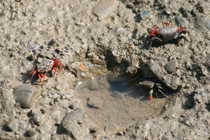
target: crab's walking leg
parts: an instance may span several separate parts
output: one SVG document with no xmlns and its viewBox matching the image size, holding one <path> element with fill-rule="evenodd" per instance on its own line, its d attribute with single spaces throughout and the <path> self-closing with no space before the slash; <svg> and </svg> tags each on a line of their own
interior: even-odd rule
<svg viewBox="0 0 210 140">
<path fill-rule="evenodd" d="M 39 74 L 46 80 L 48 78 L 42 73 Z"/>
<path fill-rule="evenodd" d="M 186 26 L 184 26 L 178 30 L 182 31 L 183 30 L 184 32 L 185 30 L 186 34 L 187 32 L 191 40 L 191 44 L 193 41 L 193 39 L 191 34 L 190 31 L 189 32 L 186 28 Z M 180 30 L 180 29 L 181 29 L 182 30 Z"/>
<path fill-rule="evenodd" d="M 184 37 L 184 46 L 185 46 L 187 39 L 188 38 L 184 35 L 181 35 L 178 37 L 174 39 L 183 39 Z"/>
<path fill-rule="evenodd" d="M 161 39 L 157 37 L 154 37 L 150 40 L 149 47 L 151 50 L 152 42 L 155 40 L 159 40 L 157 41 L 162 42 L 162 40 Z"/>
<path fill-rule="evenodd" d="M 54 70 L 54 74 L 56 74 L 57 70 L 54 66 L 52 69 Z"/>
<path fill-rule="evenodd" d="M 152 44 L 152 40 L 150 40 L 149 43 L 149 49 L 151 49 Z"/>
<path fill-rule="evenodd" d="M 166 94 L 159 89 L 157 90 L 165 96 L 168 97 Z"/>
<path fill-rule="evenodd" d="M 39 79 L 42 84 L 44 85 L 43 80 L 42 82 L 41 77 L 44 77 L 45 80 L 47 78 L 41 73 L 42 74 L 38 74 Z"/>
<path fill-rule="evenodd" d="M 37 72 L 38 71 L 34 70 L 32 72 L 31 78 L 28 80 L 31 81 L 33 77 Z"/>
<path fill-rule="evenodd" d="M 58 64 L 60 71 L 62 67 L 62 64 L 59 60 Z"/>
<path fill-rule="evenodd" d="M 30 75 L 34 73 L 35 68 L 33 68 L 30 72 L 26 73 L 28 74 L 22 78 L 23 81 L 27 79 Z"/>
</svg>

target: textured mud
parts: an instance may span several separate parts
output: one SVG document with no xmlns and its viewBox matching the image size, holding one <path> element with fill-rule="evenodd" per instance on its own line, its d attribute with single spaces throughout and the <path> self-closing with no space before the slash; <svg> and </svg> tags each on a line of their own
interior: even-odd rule
<svg viewBox="0 0 210 140">
<path fill-rule="evenodd" d="M 209 46 L 210 32 L 210 19 L 209 15 L 210 7 L 210 1 L 186 0 L 159 0 L 155 1 L 151 0 L 92 0 L 30 1 L 18 0 L 8 1 L 0 0 L 0 7 L 0 97 L 0 123 L 1 127 L 0 134 L 0 139 L 99 139 L 121 139 L 210 139 L 209 131 L 210 107 L 210 50 Z M 107 80 L 99 79 L 89 85 L 93 78 L 104 74 L 111 70 L 119 77 L 128 77 L 117 81 L 121 82 L 135 78 L 138 82 L 147 80 L 163 84 L 167 98 L 158 98 L 151 100 L 146 100 L 147 92 L 140 87 L 128 86 L 121 91 L 109 89 L 118 88 L 122 85 L 113 86 L 116 79 Z M 153 43 L 151 50 L 146 43 L 147 29 L 153 26 L 162 27 L 165 20 L 175 26 L 179 25 L 186 26 L 193 38 L 192 44 L 189 35 L 185 45 L 183 39 L 157 43 Z M 52 57 L 60 58 L 63 68 L 55 74 L 49 73 L 45 74 L 48 78 L 42 81 L 46 84 L 41 84 L 36 74 L 31 82 L 21 80 L 34 66 Z M 114 104 L 128 114 L 124 113 L 126 117 L 122 119 L 119 111 L 114 111 Z M 155 110 L 153 115 L 142 115 L 140 111 L 147 112 Z M 110 117 L 104 107 L 110 108 L 114 117 Z M 125 93 L 126 101 L 113 102 L 122 97 Z M 134 92 L 135 96 L 127 96 L 129 89 Z M 106 123 L 102 121 L 107 116 L 112 119 Z M 109 124 L 115 125 L 110 129 Z M 86 99 L 87 104 L 83 103 Z M 130 113 L 135 116 L 128 115 Z M 88 107 L 95 106 L 95 108 Z"/>
<path fill-rule="evenodd" d="M 166 98 L 160 99 L 162 98 L 157 98 L 152 100 L 148 100 L 147 97 L 148 91 L 146 91 L 142 88 L 139 89 L 128 80 L 130 79 L 122 78 L 119 82 L 119 78 L 114 78 L 110 79 L 109 76 L 114 74 L 107 73 L 101 76 L 92 78 L 92 79 L 87 81 L 81 82 L 77 85 L 76 90 L 76 94 L 82 101 L 82 103 L 87 113 L 93 121 L 95 121 L 100 127 L 105 128 L 109 130 L 117 132 L 117 131 L 125 129 L 134 124 L 138 121 L 146 120 L 150 117 L 155 117 L 161 114 L 163 110 L 163 108 L 166 103 Z"/>
</svg>

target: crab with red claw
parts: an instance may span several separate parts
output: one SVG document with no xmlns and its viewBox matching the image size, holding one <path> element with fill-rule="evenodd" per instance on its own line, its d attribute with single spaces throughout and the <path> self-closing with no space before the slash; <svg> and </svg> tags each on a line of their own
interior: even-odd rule
<svg viewBox="0 0 210 140">
<path fill-rule="evenodd" d="M 168 27 L 164 27 L 164 28 L 157 29 L 156 26 L 152 26 L 151 28 L 147 28 L 147 30 L 149 34 L 149 36 L 148 34 L 146 38 L 148 45 L 149 43 L 149 48 L 151 48 L 152 44 L 153 41 L 157 41 L 160 42 L 174 40 L 180 39 L 184 38 L 185 42 L 184 40 L 184 46 L 185 44 L 187 39 L 186 34 L 187 32 L 190 37 L 192 43 L 193 40 L 192 37 L 190 33 L 184 25 L 183 27 L 177 26 L 170 26 L 172 25 L 167 22 L 164 22 L 165 25 L 168 25 Z"/>
<path fill-rule="evenodd" d="M 43 74 L 52 70 L 54 70 L 54 74 L 56 74 L 57 70 L 56 67 L 59 66 L 60 71 L 62 67 L 61 61 L 60 63 L 59 59 L 55 58 L 51 58 L 51 59 L 46 60 L 42 62 L 36 66 L 32 68 L 32 70 L 23 78 L 25 79 L 30 76 L 32 77 L 28 80 L 31 81 L 34 76 L 34 75 L 38 74 L 39 79 L 42 84 L 44 85 L 44 84 L 41 78 L 44 77 L 42 78 L 46 79 L 46 76 Z"/>
<path fill-rule="evenodd" d="M 158 97 L 157 94 L 160 93 L 166 97 L 168 97 L 163 91 L 162 92 L 163 88 L 161 84 L 160 83 L 156 83 L 151 81 L 142 81 L 144 82 L 139 82 L 139 86 L 140 84 L 143 88 L 144 89 L 148 91 L 149 91 L 148 96 L 149 94 L 148 99 L 152 99 L 153 98 L 153 94 L 155 94 L 156 97 Z"/>
</svg>

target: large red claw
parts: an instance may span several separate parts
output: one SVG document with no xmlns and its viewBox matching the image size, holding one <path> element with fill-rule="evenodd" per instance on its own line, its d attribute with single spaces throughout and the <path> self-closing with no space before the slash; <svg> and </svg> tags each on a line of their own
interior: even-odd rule
<svg viewBox="0 0 210 140">
<path fill-rule="evenodd" d="M 183 29 L 183 27 L 179 28 L 179 25 L 178 27 L 178 31 L 182 31 Z"/>
<path fill-rule="evenodd" d="M 158 33 L 157 28 L 155 28 L 155 33 Z"/>
<path fill-rule="evenodd" d="M 59 59 L 55 58 L 52 58 L 50 59 L 54 61 L 54 67 L 59 66 L 60 71 L 62 67 L 61 61 L 60 63 Z"/>
<path fill-rule="evenodd" d="M 156 26 L 152 26 L 151 28 L 154 28 L 154 31 L 149 31 L 150 34 L 154 34 L 159 33 L 157 30 Z"/>
<path fill-rule="evenodd" d="M 155 31 L 149 31 L 149 34 L 155 34 Z"/>
</svg>

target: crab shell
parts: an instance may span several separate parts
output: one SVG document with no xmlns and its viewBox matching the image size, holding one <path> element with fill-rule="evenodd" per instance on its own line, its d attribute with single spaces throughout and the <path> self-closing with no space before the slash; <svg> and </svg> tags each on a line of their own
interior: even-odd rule
<svg viewBox="0 0 210 140">
<path fill-rule="evenodd" d="M 171 26 L 159 29 L 158 30 L 155 26 L 151 28 L 148 28 L 147 30 L 149 34 L 148 36 L 147 34 L 147 41 L 149 41 L 149 47 L 151 47 L 153 41 L 155 40 L 160 42 L 164 41 L 168 41 L 171 40 L 184 38 L 184 39 L 186 43 L 187 37 L 185 36 L 187 32 L 191 39 L 191 43 L 193 41 L 192 38 L 191 34 L 190 33 L 186 28 L 184 25 L 184 27 L 174 26 L 173 27 Z"/>
<path fill-rule="evenodd" d="M 40 73 L 49 72 L 52 68 L 54 65 L 55 61 L 51 60 L 46 60 L 41 63 L 37 65 L 37 69 L 38 73 Z"/>
<path fill-rule="evenodd" d="M 158 31 L 160 35 L 160 38 L 165 41 L 176 39 L 178 38 L 176 37 L 181 37 L 185 36 L 186 32 L 186 31 L 183 27 L 183 30 L 179 30 L 177 26 L 172 26 L 174 27 L 167 27 L 159 29 Z"/>
</svg>

